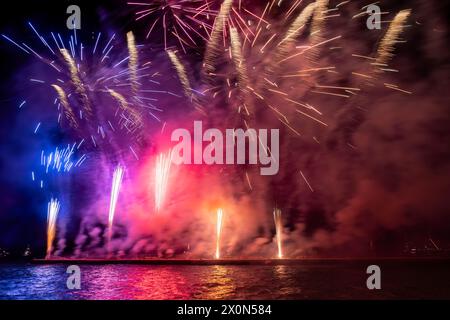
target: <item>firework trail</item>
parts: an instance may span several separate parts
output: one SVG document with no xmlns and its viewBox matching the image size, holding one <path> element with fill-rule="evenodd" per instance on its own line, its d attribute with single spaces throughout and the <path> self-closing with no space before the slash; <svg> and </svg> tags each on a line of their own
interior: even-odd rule
<svg viewBox="0 0 450 320">
<path fill-rule="evenodd" d="M 154 188 L 155 196 L 155 207 L 156 213 L 160 211 L 164 203 L 166 196 L 167 192 L 171 166 L 172 158 L 172 153 L 170 149 L 167 155 L 162 153 L 158 155 L 155 168 L 155 184 Z"/>
<path fill-rule="evenodd" d="M 191 98 L 193 97 L 193 93 L 192 89 L 186 70 L 184 66 L 179 59 L 174 51 L 170 50 L 167 50 L 167 53 L 170 59 L 172 64 L 175 69 L 182 84 L 186 97 Z"/>
<path fill-rule="evenodd" d="M 215 64 L 221 55 L 222 51 L 220 44 L 221 39 L 223 34 L 225 24 L 228 18 L 228 16 L 232 7 L 233 0 L 225 0 L 222 4 L 218 15 L 215 20 L 211 34 L 210 38 L 207 44 L 206 49 L 204 60 L 204 74 L 209 78 L 211 74 L 215 72 L 216 70 Z"/>
<path fill-rule="evenodd" d="M 138 90 L 139 85 L 138 82 L 138 77 L 137 73 L 138 67 L 138 53 L 136 47 L 135 38 L 132 32 L 128 32 L 127 35 L 127 42 L 129 54 L 129 63 L 128 63 L 133 93 L 136 94 Z"/>
<path fill-rule="evenodd" d="M 221 239 L 222 225 L 223 215 L 223 211 L 220 207 L 217 211 L 216 231 L 216 246 L 215 257 L 216 259 L 220 259 L 221 255 L 220 254 L 220 245 Z"/>
<path fill-rule="evenodd" d="M 124 96 L 112 89 L 108 89 L 108 91 L 113 98 L 117 101 L 120 107 L 124 113 L 123 121 L 121 120 L 122 127 L 124 127 L 131 133 L 137 130 L 142 128 L 143 124 L 142 117 L 139 113 L 129 106 L 128 102 Z"/>
<path fill-rule="evenodd" d="M 279 259 L 283 258 L 282 245 L 282 227 L 281 210 L 275 208 L 273 212 L 274 220 L 276 231 L 276 236 L 277 248 L 278 252 L 277 255 Z"/>
<path fill-rule="evenodd" d="M 242 47 L 238 32 L 236 28 L 232 27 L 230 29 L 230 35 L 232 52 L 234 64 L 236 69 L 238 73 L 239 85 L 242 91 L 247 87 L 248 79 L 247 74 L 247 70 L 244 58 L 242 54 Z"/>
<path fill-rule="evenodd" d="M 110 246 L 112 235 L 112 230 L 115 213 L 117 203 L 122 182 L 124 168 L 120 165 L 118 165 L 115 170 L 113 176 L 111 190 L 110 203 L 108 221 L 108 234 L 107 238 L 108 248 L 108 252 L 110 252 Z"/>
<path fill-rule="evenodd" d="M 55 238 L 56 232 L 56 226 L 57 218 L 60 208 L 60 204 L 58 200 L 52 198 L 48 204 L 47 213 L 47 244 L 46 259 L 50 259 L 53 248 L 53 243 Z"/>
<path fill-rule="evenodd" d="M 395 44 L 399 41 L 399 38 L 405 27 L 405 24 L 410 14 L 411 10 L 402 10 L 395 16 L 389 27 L 378 48 L 376 60 L 374 64 L 382 68 L 387 66 L 388 61 L 393 57 L 393 52 L 395 48 Z"/>
<path fill-rule="evenodd" d="M 323 38 L 324 31 L 324 27 L 327 11 L 329 0 L 318 0 L 314 3 L 316 4 L 313 17 L 311 29 L 310 41 L 312 49 L 309 52 L 309 56 L 312 61 L 314 61 L 318 58 L 320 53 L 319 49 L 316 45 L 324 41 L 324 36 Z"/>
</svg>

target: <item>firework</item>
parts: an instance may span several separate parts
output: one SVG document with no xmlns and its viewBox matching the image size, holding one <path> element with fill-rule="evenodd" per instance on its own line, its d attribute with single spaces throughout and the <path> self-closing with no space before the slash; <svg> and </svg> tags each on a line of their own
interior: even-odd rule
<svg viewBox="0 0 450 320">
<path fill-rule="evenodd" d="M 223 211 L 220 207 L 217 211 L 216 231 L 216 246 L 215 257 L 216 259 L 220 259 L 221 255 L 220 254 L 220 246 L 222 229 Z"/>
<path fill-rule="evenodd" d="M 167 191 L 170 173 L 171 164 L 172 160 L 172 154 L 171 150 L 166 154 L 162 153 L 158 155 L 156 162 L 155 171 L 155 184 L 154 188 L 155 196 L 155 208 L 156 212 L 159 212 L 163 205 L 165 200 Z"/>
<path fill-rule="evenodd" d="M 41 164 L 45 169 L 46 174 L 50 170 L 54 170 L 58 172 L 69 172 L 73 167 L 77 167 L 81 165 L 86 157 L 84 154 L 78 161 L 74 162 L 73 157 L 75 150 L 76 144 L 74 143 L 73 145 L 69 145 L 65 148 L 60 149 L 59 147 L 56 147 L 55 151 L 51 152 L 47 156 L 42 149 L 41 156 Z"/>
<path fill-rule="evenodd" d="M 111 190 L 110 203 L 108 221 L 108 236 L 107 240 L 108 246 L 108 251 L 110 251 L 109 248 L 112 236 L 112 230 L 115 213 L 117 203 L 120 190 L 122 183 L 123 173 L 124 171 L 122 166 L 118 165 L 115 170 L 113 176 Z"/>
<path fill-rule="evenodd" d="M 276 232 L 276 236 L 277 248 L 278 252 L 277 255 L 279 259 L 283 258 L 282 245 L 282 225 L 281 214 L 281 210 L 275 208 L 273 212 L 275 226 Z"/>
<path fill-rule="evenodd" d="M 53 243 L 55 238 L 56 232 L 56 226 L 57 218 L 60 208 L 60 204 L 58 200 L 52 198 L 48 204 L 47 213 L 47 242 L 46 259 L 50 259 L 53 248 Z"/>
</svg>

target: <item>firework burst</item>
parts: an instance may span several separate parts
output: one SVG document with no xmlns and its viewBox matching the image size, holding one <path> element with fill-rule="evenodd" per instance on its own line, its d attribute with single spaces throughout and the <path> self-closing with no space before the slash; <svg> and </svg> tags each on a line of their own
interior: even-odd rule
<svg viewBox="0 0 450 320">
<path fill-rule="evenodd" d="M 210 23 L 214 12 L 211 10 L 209 1 L 201 0 L 183 0 L 179 1 L 171 0 L 158 0 L 146 2 L 127 2 L 139 10 L 135 13 L 136 21 L 145 20 L 150 20 L 148 31 L 146 35 L 147 40 L 153 34 L 158 32 L 158 29 L 162 30 L 164 46 L 165 51 L 170 45 L 168 40 L 174 38 L 185 52 L 187 47 L 198 46 L 200 40 L 206 41 L 208 33 L 211 28 Z"/>
<path fill-rule="evenodd" d="M 87 41 L 90 45 L 84 45 L 80 36 L 70 35 L 68 43 L 59 33 L 50 32 L 51 38 L 45 39 L 30 22 L 30 27 L 37 35 L 47 52 L 39 52 L 26 43 L 19 45 L 10 37 L 3 34 L 3 38 L 26 53 L 33 56 L 40 62 L 51 68 L 39 78 L 30 78 L 30 84 L 50 89 L 48 97 L 56 96 L 53 101 L 58 112 L 57 121 L 66 134 L 76 137 L 85 151 L 99 150 L 104 153 L 108 153 L 113 157 L 124 150 L 128 150 L 137 159 L 137 151 L 141 145 L 144 126 L 150 122 L 161 122 L 159 115 L 163 110 L 153 104 L 159 99 L 155 95 L 169 95 L 167 91 L 152 89 L 160 85 L 158 72 L 151 72 L 151 61 L 139 58 L 139 48 L 131 31 L 126 36 L 126 46 L 120 43 L 115 33 L 107 37 L 100 32 L 95 34 Z M 141 85 L 145 85 L 145 89 L 141 89 Z"/>
</svg>

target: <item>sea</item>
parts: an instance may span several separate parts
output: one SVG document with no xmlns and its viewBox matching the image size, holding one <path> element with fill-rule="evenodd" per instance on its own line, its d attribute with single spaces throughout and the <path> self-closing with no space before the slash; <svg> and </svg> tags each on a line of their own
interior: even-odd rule
<svg viewBox="0 0 450 320">
<path fill-rule="evenodd" d="M 180 265 L 120 264 L 80 264 L 80 289 L 68 289 L 68 264 L 0 263 L 0 299 L 40 300 L 42 299 L 85 300 L 160 300 L 173 299 L 177 300 L 192 299 L 269 299 L 318 299 L 322 300 L 373 299 L 450 299 L 450 262 L 446 260 L 425 260 L 413 261 L 401 259 L 392 261 L 317 261 L 301 262 L 291 265 Z M 368 289 L 367 280 L 370 275 L 366 272 L 369 265 L 377 265 L 380 269 L 380 289 Z"/>
</svg>

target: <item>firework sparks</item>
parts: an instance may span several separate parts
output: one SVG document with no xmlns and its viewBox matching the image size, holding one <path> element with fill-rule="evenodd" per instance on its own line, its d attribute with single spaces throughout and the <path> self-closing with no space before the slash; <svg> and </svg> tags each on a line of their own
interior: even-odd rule
<svg viewBox="0 0 450 320">
<path fill-rule="evenodd" d="M 110 94 L 118 103 L 123 112 L 122 116 L 123 121 L 121 121 L 122 127 L 125 127 L 130 133 L 142 127 L 142 118 L 140 114 L 132 108 L 130 107 L 128 102 L 123 95 L 111 89 L 107 89 Z"/>
<path fill-rule="evenodd" d="M 76 63 L 72 57 L 66 49 L 60 49 L 61 53 L 66 63 L 69 68 L 70 73 L 72 82 L 76 89 L 76 91 L 81 97 L 86 114 L 90 117 L 92 115 L 92 111 L 89 100 L 87 96 L 85 88 L 79 76 L 78 69 Z"/>
<path fill-rule="evenodd" d="M 46 173 L 48 173 L 50 169 L 55 170 L 58 172 L 68 172 L 74 167 L 80 166 L 86 157 L 84 154 L 76 163 L 73 159 L 74 151 L 76 144 L 74 143 L 73 145 L 69 145 L 65 148 L 61 149 L 56 147 L 55 151 L 52 152 L 47 155 L 42 150 L 41 155 L 41 164 L 45 169 Z"/>
<path fill-rule="evenodd" d="M 282 227 L 281 210 L 275 208 L 273 212 L 275 226 L 276 232 L 277 251 L 277 255 L 279 259 L 283 258 L 282 245 Z"/>
<path fill-rule="evenodd" d="M 170 173 L 171 164 L 172 160 L 172 153 L 170 149 L 167 155 L 162 153 L 158 155 L 155 168 L 155 185 L 154 189 L 155 195 L 155 208 L 156 212 L 159 212 L 163 205 L 165 200 L 167 191 Z"/>
<path fill-rule="evenodd" d="M 111 191 L 110 202 L 108 221 L 108 237 L 107 241 L 108 245 L 108 253 L 110 250 L 110 244 L 112 236 L 112 230 L 116 207 L 120 190 L 122 183 L 123 174 L 124 170 L 122 166 L 118 165 L 115 170 L 113 175 Z"/>
<path fill-rule="evenodd" d="M 49 259 L 53 250 L 53 244 L 56 234 L 56 226 L 57 218 L 60 208 L 60 204 L 58 200 L 52 198 L 48 204 L 47 213 L 47 244 L 46 259 Z"/>
<path fill-rule="evenodd" d="M 71 107 L 68 101 L 67 96 L 63 89 L 58 85 L 52 83 L 52 87 L 57 91 L 59 98 L 60 101 L 63 106 L 64 112 L 66 117 L 69 122 L 70 126 L 77 129 L 78 125 L 75 116 Z"/>
<path fill-rule="evenodd" d="M 216 246 L 215 257 L 216 259 L 220 259 L 221 256 L 220 251 L 220 246 L 222 229 L 223 211 L 220 207 L 217 211 L 216 231 Z"/>
</svg>

